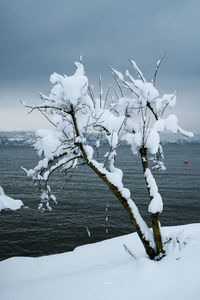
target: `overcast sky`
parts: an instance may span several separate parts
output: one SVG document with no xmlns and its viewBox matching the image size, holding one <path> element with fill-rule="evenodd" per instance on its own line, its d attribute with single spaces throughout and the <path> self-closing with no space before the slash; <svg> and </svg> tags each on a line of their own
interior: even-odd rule
<svg viewBox="0 0 200 300">
<path fill-rule="evenodd" d="M 161 67 L 156 86 L 163 92 L 168 93 L 178 89 L 178 100 L 175 112 L 179 118 L 179 122 L 185 129 L 200 132 L 200 16 L 200 1 L 168 0 L 103 0 L 99 1 L 94 0 L 0 0 L 0 116 L 0 130 L 27 130 L 47 127 L 46 121 L 36 113 L 30 115 L 26 115 L 26 110 L 20 103 L 20 98 L 30 104 L 38 103 L 38 91 L 45 93 L 50 90 L 49 75 L 54 72 L 70 74 L 75 70 L 73 64 L 82 54 L 87 76 L 93 85 L 101 73 L 105 85 L 113 81 L 109 70 L 108 64 L 121 71 L 132 70 L 127 59 L 132 57 L 142 69 L 147 78 L 151 78 L 156 62 L 165 50 L 166 56 Z"/>
</svg>

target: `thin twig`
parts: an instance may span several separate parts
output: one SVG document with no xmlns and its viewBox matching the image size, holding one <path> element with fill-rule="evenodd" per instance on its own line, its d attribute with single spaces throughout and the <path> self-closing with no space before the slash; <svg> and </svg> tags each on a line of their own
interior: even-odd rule
<svg viewBox="0 0 200 300">
<path fill-rule="evenodd" d="M 126 252 L 130 255 L 135 259 L 138 259 L 136 257 L 128 247 L 124 244 L 123 245 L 123 246 Z"/>
<path fill-rule="evenodd" d="M 126 88 L 127 86 L 130 90 L 131 91 L 138 97 L 140 96 L 129 86 L 129 85 L 126 81 L 120 78 L 119 77 L 115 70 L 111 67 L 109 65 L 110 70 L 111 68 L 112 73 L 116 75 L 119 79 L 120 80 L 126 85 Z"/>
<path fill-rule="evenodd" d="M 118 94 L 114 86 L 113 88 L 115 93 L 118 100 L 120 99 Z"/>
<path fill-rule="evenodd" d="M 46 115 L 39 107 L 38 110 L 52 125 L 56 127 L 56 126 Z"/>
<path fill-rule="evenodd" d="M 157 61 L 157 63 L 156 67 L 155 72 L 152 79 L 153 86 L 154 86 L 156 81 L 157 73 L 161 64 L 161 63 L 163 60 L 166 54 L 166 51 L 165 51 L 161 58 L 159 58 L 161 59 Z"/>
<path fill-rule="evenodd" d="M 105 109 L 107 100 L 111 87 L 111 85 L 109 85 L 109 88 L 108 88 L 104 102 L 104 108 L 102 109 Z"/>
<path fill-rule="evenodd" d="M 138 67 L 136 63 L 134 63 L 136 62 L 130 59 L 128 59 L 130 63 L 131 63 L 139 77 L 143 82 L 144 84 L 146 81 L 141 71 Z"/>
<path fill-rule="evenodd" d="M 102 94 L 102 89 L 101 78 L 101 74 L 99 77 L 99 92 L 100 104 L 100 108 L 101 108 Z"/>
<path fill-rule="evenodd" d="M 118 87 L 120 91 L 122 97 L 124 97 L 124 94 L 120 85 L 115 75 L 113 73 L 113 76 Z"/>
</svg>

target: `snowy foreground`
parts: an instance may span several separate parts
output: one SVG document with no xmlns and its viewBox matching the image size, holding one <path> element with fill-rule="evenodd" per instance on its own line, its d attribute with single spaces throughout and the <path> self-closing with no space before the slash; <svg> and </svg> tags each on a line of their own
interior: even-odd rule
<svg viewBox="0 0 200 300">
<path fill-rule="evenodd" d="M 8 210 L 6 209 L 15 210 L 19 209 L 23 206 L 23 202 L 20 200 L 16 200 L 10 197 L 6 196 L 2 187 L 0 185 L 0 211 L 3 210 Z"/>
<path fill-rule="evenodd" d="M 141 300 L 145 299 L 180 300 L 195 300 L 200 299 L 200 281 L 199 277 L 200 263 L 200 224 L 193 224 L 184 226 L 168 227 L 163 229 L 165 237 L 171 237 L 168 246 L 169 255 L 160 262 L 150 261 L 145 255 L 141 243 L 135 233 L 97 243 L 83 246 L 77 248 L 72 252 L 36 258 L 14 257 L 0 262 L 0 300 L 67 300 L 112 300 L 132 299 Z M 131 250 L 135 258 L 130 255 L 124 248 L 124 244 Z"/>
</svg>

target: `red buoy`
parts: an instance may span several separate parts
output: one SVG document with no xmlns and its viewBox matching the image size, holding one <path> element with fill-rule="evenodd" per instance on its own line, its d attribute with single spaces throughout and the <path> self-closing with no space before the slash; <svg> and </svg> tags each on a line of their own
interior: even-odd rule
<svg viewBox="0 0 200 300">
<path fill-rule="evenodd" d="M 185 164 L 188 164 L 188 160 L 185 160 Z"/>
</svg>

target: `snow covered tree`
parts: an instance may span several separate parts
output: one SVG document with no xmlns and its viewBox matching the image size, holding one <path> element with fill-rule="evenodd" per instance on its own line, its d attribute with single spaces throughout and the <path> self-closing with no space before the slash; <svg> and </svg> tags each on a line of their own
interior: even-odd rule
<svg viewBox="0 0 200 300">
<path fill-rule="evenodd" d="M 148 256 L 152 259 L 161 259 L 164 255 L 164 251 L 159 221 L 159 215 L 162 211 L 163 207 L 162 199 L 148 164 L 148 153 L 155 155 L 154 168 L 159 169 L 164 169 L 162 148 L 160 144 L 159 132 L 169 130 L 191 136 L 178 125 L 176 115 L 169 115 L 166 119 L 162 118 L 164 112 L 167 107 L 174 107 L 176 100 L 176 93 L 160 97 L 155 85 L 157 73 L 161 60 L 158 62 L 152 82 L 147 82 L 135 62 L 130 60 L 138 75 L 139 79 L 135 79 L 126 71 L 127 81 L 120 72 L 111 68 L 121 96 L 117 95 L 110 100 L 108 96 L 109 89 L 104 99 L 101 84 L 101 78 L 99 82 L 99 94 L 96 98 L 86 76 L 81 62 L 75 62 L 76 70 L 72 76 L 62 75 L 55 73 L 51 75 L 50 80 L 54 86 L 48 96 L 40 95 L 42 101 L 41 105 L 33 106 L 24 105 L 34 110 L 39 110 L 53 126 L 55 130 L 38 130 L 35 148 L 41 157 L 36 167 L 30 170 L 24 169 L 28 176 L 32 178 L 38 185 L 41 191 L 41 200 L 39 208 L 51 210 L 50 201 L 56 201 L 49 185 L 49 178 L 57 169 L 62 170 L 66 174 L 83 164 L 87 165 L 103 182 L 120 202 L 129 215 L 131 223 L 135 228 Z M 123 173 L 121 169 L 115 167 L 115 160 L 118 148 L 122 142 L 130 143 L 133 154 L 140 154 L 145 181 L 150 200 L 148 210 L 151 215 L 152 231 L 147 225 L 141 216 L 131 196 L 129 189 L 125 188 L 123 184 Z M 94 151 L 98 152 L 102 135 L 107 139 L 109 146 L 109 151 L 101 158 L 95 159 Z M 155 120 L 150 120 L 149 111 L 153 116 Z"/>
</svg>

